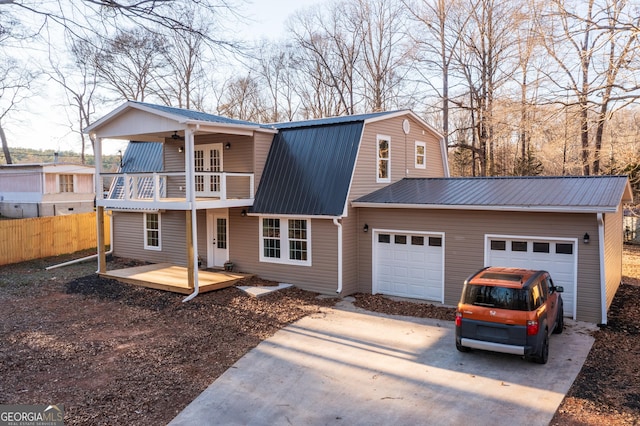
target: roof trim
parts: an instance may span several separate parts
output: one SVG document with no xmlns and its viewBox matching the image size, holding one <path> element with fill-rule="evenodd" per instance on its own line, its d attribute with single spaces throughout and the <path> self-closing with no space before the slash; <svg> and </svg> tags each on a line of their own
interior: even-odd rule
<svg viewBox="0 0 640 426">
<path fill-rule="evenodd" d="M 297 214 L 288 214 L 266 213 L 257 213 L 249 212 L 246 216 L 253 217 L 262 217 L 285 218 L 299 218 L 320 219 L 324 219 L 328 220 L 336 218 L 339 219 L 343 216 L 323 215 L 319 215 Z"/>
<path fill-rule="evenodd" d="M 593 207 L 575 206 L 542 206 L 538 207 L 511 205 L 499 206 L 478 205 L 424 204 L 388 203 L 358 202 L 353 200 L 352 207 L 375 208 L 392 208 L 432 210 L 438 209 L 451 210 L 499 211 L 512 211 L 560 213 L 614 213 L 618 211 L 618 208 L 606 208 L 594 209 Z"/>
</svg>

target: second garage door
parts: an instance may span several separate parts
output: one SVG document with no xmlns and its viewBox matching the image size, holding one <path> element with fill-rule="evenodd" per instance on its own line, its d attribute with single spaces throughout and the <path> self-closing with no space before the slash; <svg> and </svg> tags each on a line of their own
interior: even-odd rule
<svg viewBox="0 0 640 426">
<path fill-rule="evenodd" d="M 575 317 L 575 294 L 576 272 L 577 265 L 576 260 L 576 240 L 551 239 L 528 237 L 509 237 L 487 236 L 486 259 L 485 266 L 519 267 L 531 269 L 545 270 L 549 272 L 555 284 L 565 287 L 562 296 L 564 303 L 564 316 Z"/>
<path fill-rule="evenodd" d="M 373 256 L 373 294 L 378 293 L 397 296 L 430 300 L 443 302 L 444 266 L 443 234 L 432 234 L 413 232 L 395 232 L 375 231 L 374 235 Z"/>
</svg>

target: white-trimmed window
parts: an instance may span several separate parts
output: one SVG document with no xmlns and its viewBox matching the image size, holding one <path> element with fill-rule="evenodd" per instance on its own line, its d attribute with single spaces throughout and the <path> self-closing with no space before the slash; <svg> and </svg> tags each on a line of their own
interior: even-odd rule
<svg viewBox="0 0 640 426">
<path fill-rule="evenodd" d="M 59 192 L 64 193 L 73 193 L 74 191 L 74 176 L 71 174 L 60 174 L 59 177 Z"/>
<path fill-rule="evenodd" d="M 311 266 L 311 239 L 310 220 L 302 218 L 291 218 L 261 217 L 260 222 L 260 261 L 267 262 Z"/>
<path fill-rule="evenodd" d="M 144 213 L 144 248 L 148 250 L 161 250 L 161 220 L 160 213 Z"/>
<path fill-rule="evenodd" d="M 415 141 L 415 168 L 422 169 L 426 168 L 426 142 Z"/>
<path fill-rule="evenodd" d="M 391 182 L 390 171 L 390 137 L 383 135 L 377 135 L 377 143 L 376 147 L 377 153 L 377 172 L 376 181 L 380 183 Z"/>
</svg>

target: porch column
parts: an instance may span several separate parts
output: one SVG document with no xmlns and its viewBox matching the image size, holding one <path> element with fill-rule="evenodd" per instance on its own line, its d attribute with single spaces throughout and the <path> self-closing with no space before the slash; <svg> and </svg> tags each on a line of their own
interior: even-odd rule
<svg viewBox="0 0 640 426">
<path fill-rule="evenodd" d="M 186 217 L 186 242 L 188 269 L 188 283 L 189 287 L 194 289 L 194 293 L 185 300 L 195 296 L 198 292 L 198 275 L 197 260 L 198 256 L 197 243 L 197 224 L 196 205 L 195 182 L 194 157 L 194 131 L 190 128 L 186 128 L 184 132 L 185 136 L 185 162 L 186 196 L 190 210 L 185 211 Z"/>
<path fill-rule="evenodd" d="M 194 261 L 193 239 L 192 237 L 192 219 L 190 209 L 185 211 L 186 234 L 187 258 L 188 280 L 188 288 L 193 289 L 194 287 L 195 279 L 194 272 L 195 274 Z"/>
<path fill-rule="evenodd" d="M 102 138 L 96 137 L 94 146 L 95 150 L 94 154 L 95 160 L 95 173 L 94 177 L 95 191 L 96 215 L 97 237 L 97 252 L 98 264 L 97 273 L 106 273 L 106 267 L 105 237 L 104 230 L 104 208 L 101 204 L 103 199 L 102 176 L 101 178 L 102 170 Z"/>
</svg>

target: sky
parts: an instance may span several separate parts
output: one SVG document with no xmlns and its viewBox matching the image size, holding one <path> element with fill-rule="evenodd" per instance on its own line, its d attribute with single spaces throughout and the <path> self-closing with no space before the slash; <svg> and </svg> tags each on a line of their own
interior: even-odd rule
<svg viewBox="0 0 640 426">
<path fill-rule="evenodd" d="M 9 148 L 55 149 L 61 151 L 71 151 L 80 152 L 81 147 L 80 136 L 71 131 L 68 117 L 61 105 L 67 100 L 61 89 L 51 84 L 43 84 L 39 92 L 41 96 L 32 99 L 21 107 L 18 120 L 16 113 L 13 119 L 4 123 Z M 264 38 L 277 39 L 283 36 L 285 32 L 285 20 L 295 11 L 307 8 L 323 0 L 253 0 L 252 4 L 247 5 L 246 10 L 250 12 L 247 17 L 251 19 L 243 27 L 235 29 L 236 35 L 243 35 L 246 40 L 251 41 L 259 40 Z M 113 155 L 120 149 L 124 149 L 126 142 L 105 144 L 104 154 Z M 87 154 L 92 155 L 89 146 Z M 96 121 L 101 116 L 95 116 Z"/>
</svg>

